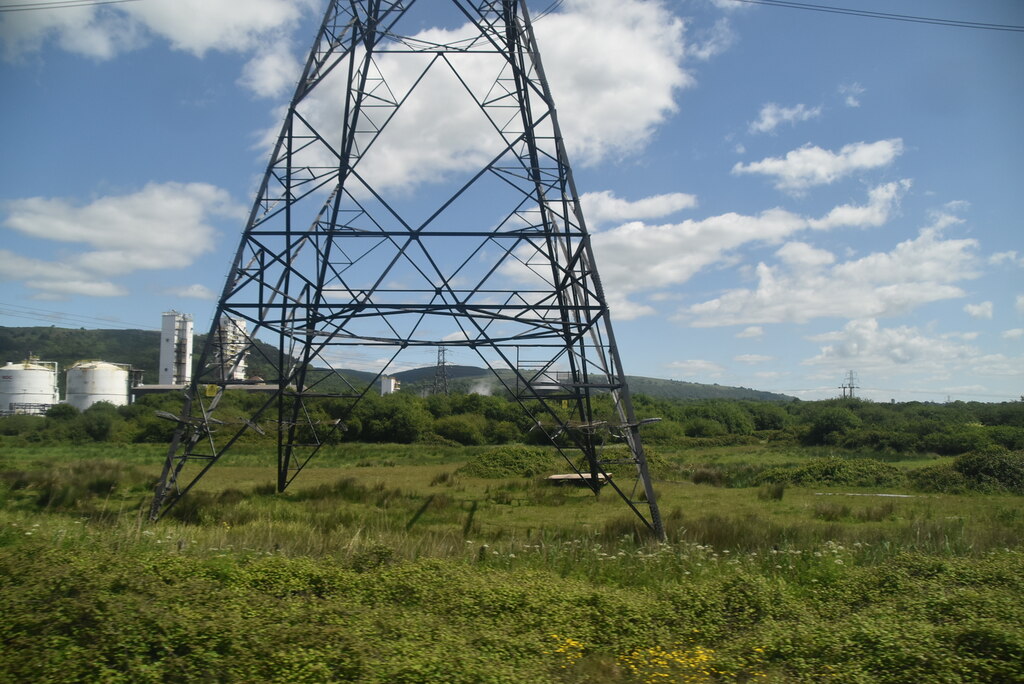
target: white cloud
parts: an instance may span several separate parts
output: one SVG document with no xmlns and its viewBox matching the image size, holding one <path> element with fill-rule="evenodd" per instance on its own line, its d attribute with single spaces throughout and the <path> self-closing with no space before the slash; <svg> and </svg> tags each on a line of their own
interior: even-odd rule
<svg viewBox="0 0 1024 684">
<path fill-rule="evenodd" d="M 719 377 L 724 373 L 725 368 L 719 364 L 711 361 L 696 359 L 689 360 L 670 362 L 667 367 L 674 371 L 672 375 L 680 375 L 688 377 L 702 376 L 707 377 Z"/>
<path fill-rule="evenodd" d="M 6 58 L 13 59 L 24 53 L 39 50 L 47 40 L 52 38 L 66 51 L 98 59 L 106 59 L 142 47 L 149 36 L 157 36 L 168 41 L 174 49 L 186 51 L 200 57 L 210 50 L 239 52 L 254 49 L 272 35 L 294 27 L 304 12 L 320 8 L 316 0 L 247 0 L 242 8 L 237 3 L 200 0 L 147 0 L 143 2 L 109 6 L 76 7 L 50 11 L 5 12 L 0 23 L 0 37 L 4 42 Z"/>
<path fill-rule="evenodd" d="M 867 90 L 860 84 L 855 82 L 853 83 L 840 85 L 838 89 L 839 93 L 843 96 L 845 105 L 854 108 L 859 107 L 861 103 L 860 98 Z"/>
<path fill-rule="evenodd" d="M 912 183 L 908 178 L 897 182 L 892 182 L 874 187 L 869 192 L 869 202 L 865 205 L 841 205 L 834 208 L 823 218 L 809 221 L 811 227 L 816 229 L 823 230 L 846 226 L 875 227 L 883 225 L 889 218 L 894 208 L 907 190 L 911 187 Z"/>
<path fill-rule="evenodd" d="M 629 201 L 618 198 L 610 191 L 583 193 L 580 198 L 586 219 L 592 228 L 604 224 L 629 220 L 660 218 L 678 211 L 696 206 L 697 202 L 695 195 L 680 193 L 670 193 L 652 196 L 634 201 Z"/>
<path fill-rule="evenodd" d="M 764 332 L 763 327 L 759 326 L 748 326 L 734 336 L 738 338 L 744 339 L 748 338 L 758 338 L 762 337 Z"/>
<path fill-rule="evenodd" d="M 1015 328 L 1013 329 L 1009 329 L 1003 332 L 1000 336 L 1004 339 L 1012 340 L 1016 340 L 1024 338 L 1024 328 Z"/>
<path fill-rule="evenodd" d="M 291 92 L 300 77 L 302 66 L 291 50 L 288 41 L 278 40 L 262 50 L 244 66 L 239 84 L 261 97 L 278 98 Z"/>
<path fill-rule="evenodd" d="M 1017 295 L 1015 302 L 1015 306 L 1016 310 L 1019 314 L 1024 314 L 1024 295 Z"/>
<path fill-rule="evenodd" d="M 859 259 L 831 265 L 823 254 L 803 248 L 789 248 L 783 255 L 807 257 L 795 266 L 785 262 L 777 266 L 760 263 L 755 271 L 758 282 L 756 289 L 737 289 L 728 291 L 719 297 L 690 306 L 681 313 L 696 326 L 715 326 L 807 321 L 819 317 L 870 318 L 900 314 L 926 303 L 965 296 L 956 282 L 977 277 L 976 241 L 968 239 L 945 239 L 933 228 L 926 228 L 914 239 L 902 242 L 891 252 L 875 253 Z"/>
<path fill-rule="evenodd" d="M 726 260 L 734 250 L 748 243 L 780 243 L 799 231 L 863 225 L 858 220 L 874 225 L 884 222 L 899 200 L 901 184 L 889 184 L 869 191 L 869 208 L 845 207 L 845 211 L 834 210 L 822 219 L 808 219 L 781 209 L 769 209 L 753 217 L 732 213 L 674 224 L 650 225 L 636 221 L 594 234 L 593 242 L 597 260 L 614 315 L 618 318 L 633 318 L 655 312 L 651 307 L 632 301 L 630 297 L 642 292 L 662 289 L 685 282 L 703 269 Z M 795 246 L 782 251 L 792 259 L 802 258 L 822 260 L 822 253 Z"/>
<path fill-rule="evenodd" d="M 993 303 L 990 301 L 986 301 L 975 305 L 973 304 L 968 304 L 964 306 L 964 311 L 973 318 L 980 319 L 991 319 L 993 316 Z"/>
<path fill-rule="evenodd" d="M 818 355 L 804 362 L 809 365 L 823 365 L 839 368 L 846 368 L 853 365 L 865 372 L 911 366 L 944 365 L 958 364 L 978 355 L 977 350 L 970 346 L 935 337 L 929 337 L 912 327 L 882 328 L 874 317 L 849 321 L 841 330 L 810 337 L 810 341 L 828 343 L 821 347 Z"/>
<path fill-rule="evenodd" d="M 219 295 L 206 286 L 201 284 L 193 284 L 187 286 L 170 289 L 168 293 L 179 297 L 206 300 L 216 300 Z"/>
<path fill-rule="evenodd" d="M 857 368 L 862 378 L 869 374 L 878 377 L 915 374 L 933 379 L 946 379 L 961 371 L 976 376 L 1006 377 L 1024 375 L 1024 359 L 1008 357 L 1000 354 L 984 354 L 974 346 L 953 341 L 943 336 L 934 337 L 911 326 L 884 328 L 873 318 L 851 320 L 840 330 L 811 337 L 810 341 L 824 343 L 817 355 L 807 360 L 803 364 L 829 369 L 832 374 L 850 368 Z"/>
<path fill-rule="evenodd" d="M 734 360 L 738 362 L 752 364 L 761 363 L 773 360 L 775 357 L 765 355 L 753 354 L 744 354 L 734 357 Z"/>
<path fill-rule="evenodd" d="M 6 203 L 5 227 L 37 239 L 84 245 L 92 249 L 67 255 L 60 262 L 33 262 L 32 273 L 7 273 L 8 279 L 24 280 L 29 287 L 49 291 L 59 291 L 64 287 L 56 281 L 74 281 L 78 292 L 95 296 L 107 296 L 124 293 L 111 285 L 104 278 L 144 269 L 182 268 L 189 265 L 201 254 L 213 248 L 214 229 L 207 221 L 214 216 L 241 218 L 241 209 L 232 203 L 226 191 L 204 183 L 151 183 L 131 195 L 104 197 L 83 206 L 77 206 L 66 200 L 40 197 L 17 200 Z"/>
<path fill-rule="evenodd" d="M 121 296 L 128 293 L 125 289 L 93 273 L 71 264 L 44 261 L 25 257 L 6 250 L 0 250 L 0 281 L 8 282 L 21 281 L 29 288 L 36 291 L 35 298 L 46 299 L 56 299 L 75 294 L 100 297 Z"/>
<path fill-rule="evenodd" d="M 750 123 L 748 129 L 750 133 L 771 133 L 780 125 L 784 123 L 794 125 L 799 122 L 806 121 L 821 115 L 822 110 L 821 106 L 810 108 L 801 103 L 793 107 L 782 107 L 775 103 L 766 103 L 761 109 L 757 120 Z"/>
<path fill-rule="evenodd" d="M 995 265 L 1000 265 L 1004 263 L 1017 264 L 1024 266 L 1024 258 L 1018 262 L 1017 251 L 1011 250 L 992 254 L 989 258 L 989 263 Z"/>
<path fill-rule="evenodd" d="M 788 242 L 775 252 L 780 260 L 794 270 L 808 268 L 815 269 L 835 262 L 834 254 L 825 250 L 817 249 L 803 242 Z"/>
<path fill-rule="evenodd" d="M 706 61 L 728 50 L 736 41 L 736 36 L 731 26 L 731 22 L 726 18 L 719 18 L 711 28 L 696 33 L 686 50 L 687 56 L 700 61 Z"/>
<path fill-rule="evenodd" d="M 658 125 L 676 111 L 676 92 L 694 82 L 682 65 L 684 54 L 684 24 L 661 3 L 636 0 L 568 0 L 560 12 L 550 14 L 536 24 L 536 32 L 568 151 L 574 163 L 584 165 L 637 152 L 648 143 Z M 496 120 L 491 124 L 466 91 L 467 87 L 478 100 L 492 99 L 503 86 L 507 62 L 492 54 L 476 52 L 449 56 L 460 78 L 456 79 L 446 63 L 434 62 L 421 83 L 408 93 L 431 59 L 429 55 L 383 54 L 374 63 L 397 99 L 408 97 L 373 144 L 373 151 L 358 163 L 358 172 L 375 190 L 411 190 L 420 184 L 445 182 L 458 173 L 480 169 L 505 142 L 494 130 L 518 121 L 507 108 L 495 106 L 487 110 Z M 301 103 L 300 114 L 336 148 L 341 134 L 337 109 L 348 83 L 342 69 L 336 69 Z M 430 28 L 412 38 L 446 45 L 478 34 L 478 28 L 468 24 L 450 29 Z M 338 163 L 324 148 L 307 151 L 301 165 L 335 167 Z M 391 109 L 378 108 L 363 113 L 381 125 Z M 263 138 L 268 147 L 277 138 L 276 124 Z M 359 142 L 365 147 L 369 134 Z"/>
<path fill-rule="evenodd" d="M 768 158 L 748 164 L 737 163 L 731 171 L 735 174 L 762 174 L 775 178 L 775 187 L 780 190 L 792 192 L 801 192 L 813 186 L 832 183 L 855 172 L 889 165 L 903 152 L 903 141 L 897 138 L 869 143 L 861 142 L 845 145 L 836 153 L 814 146 L 807 145 L 787 153 L 786 158 Z"/>
</svg>

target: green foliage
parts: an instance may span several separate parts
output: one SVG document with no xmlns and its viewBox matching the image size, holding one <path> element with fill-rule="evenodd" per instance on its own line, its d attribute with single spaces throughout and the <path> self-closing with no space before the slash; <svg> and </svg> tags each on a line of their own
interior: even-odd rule
<svg viewBox="0 0 1024 684">
<path fill-rule="evenodd" d="M 834 457 L 814 459 L 795 469 L 776 468 L 765 471 L 755 479 L 755 483 L 787 483 L 797 485 L 813 484 L 829 486 L 893 487 L 901 485 L 904 479 L 903 473 L 899 468 L 873 459 L 845 459 Z"/>
<path fill-rule="evenodd" d="M 481 453 L 468 463 L 457 470 L 458 474 L 474 477 L 489 478 L 502 478 L 531 477 L 550 472 L 554 466 L 554 458 L 548 453 L 539 449 L 516 445 L 508 445 L 489 449 Z"/>
<path fill-rule="evenodd" d="M 925 492 L 937 492 L 953 494 L 961 494 L 971 489 L 971 482 L 964 474 L 949 464 L 941 464 L 912 469 L 907 472 L 908 480 L 915 490 Z"/>
<path fill-rule="evenodd" d="M 1003 489 L 1020 494 L 1024 494 L 1024 451 L 1010 452 L 998 447 L 976 451 L 957 457 L 953 467 L 972 483 L 972 486 L 982 489 Z"/>
<path fill-rule="evenodd" d="M 841 443 L 846 433 L 860 426 L 862 422 L 853 411 L 843 406 L 829 406 L 816 412 L 811 421 L 807 439 L 809 444 L 818 445 L 837 445 Z"/>
<path fill-rule="evenodd" d="M 443 437 L 463 445 L 481 445 L 486 443 L 487 439 L 484 433 L 487 427 L 487 421 L 483 416 L 474 414 L 458 414 L 435 419 L 433 428 L 435 432 Z"/>
</svg>

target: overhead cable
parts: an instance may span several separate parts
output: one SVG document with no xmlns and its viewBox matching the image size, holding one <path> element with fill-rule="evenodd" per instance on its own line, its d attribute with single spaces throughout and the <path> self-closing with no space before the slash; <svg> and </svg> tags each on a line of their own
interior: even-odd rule
<svg viewBox="0 0 1024 684">
<path fill-rule="evenodd" d="M 871 18 L 963 28 L 986 30 L 1014 32 L 1024 32 L 1024 25 L 1017 25 L 944 19 L 939 18 L 863 10 L 785 0 L 732 0 L 742 3 L 838 14 Z"/>
<path fill-rule="evenodd" d="M 129 2 L 136 2 L 140 0 L 51 0 L 53 1 L 12 3 L 0 4 L 0 12 L 15 12 L 64 9 L 113 4 L 119 4 Z"/>
</svg>

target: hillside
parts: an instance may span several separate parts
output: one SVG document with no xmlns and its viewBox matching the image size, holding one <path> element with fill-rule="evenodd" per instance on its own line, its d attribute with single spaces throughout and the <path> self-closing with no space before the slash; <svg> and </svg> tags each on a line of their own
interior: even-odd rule
<svg viewBox="0 0 1024 684">
<path fill-rule="evenodd" d="M 0 327 L 0 362 L 22 361 L 32 354 L 43 360 L 58 362 L 62 371 L 79 360 L 98 360 L 126 364 L 143 371 L 144 383 L 155 384 L 158 380 L 159 332 L 142 330 L 90 330 L 39 326 L 35 327 Z M 701 400 L 714 398 L 765 401 L 790 401 L 793 397 L 741 387 L 733 387 L 627 375 L 631 392 L 661 399 Z M 501 385 L 488 369 L 470 366 L 449 365 L 447 369 L 450 391 L 462 393 L 501 393 Z M 402 391 L 420 394 L 427 393 L 433 388 L 436 367 L 429 366 L 392 374 L 402 382 Z M 269 367 L 254 354 L 249 357 L 249 373 L 272 380 Z M 356 370 L 342 370 L 343 374 L 355 385 L 369 381 L 374 375 Z M 328 391 L 342 391 L 340 383 L 331 382 L 322 387 Z M 272 346 L 258 343 L 269 358 L 277 353 Z M 205 336 L 195 335 L 195 349 L 200 350 Z M 63 387 L 64 377 L 61 371 L 60 382 Z"/>
</svg>

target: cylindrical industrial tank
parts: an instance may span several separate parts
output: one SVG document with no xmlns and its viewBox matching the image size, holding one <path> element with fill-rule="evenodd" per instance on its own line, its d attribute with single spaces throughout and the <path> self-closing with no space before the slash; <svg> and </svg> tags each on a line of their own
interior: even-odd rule
<svg viewBox="0 0 1024 684">
<path fill-rule="evenodd" d="M 45 407 L 58 403 L 57 384 L 57 362 L 44 362 L 33 359 L 19 363 L 9 362 L 0 369 L 0 411 L 5 412 L 14 411 L 32 413 L 44 413 Z"/>
<path fill-rule="evenodd" d="M 66 402 L 83 411 L 96 402 L 108 402 L 116 406 L 122 406 L 128 404 L 128 379 L 129 373 L 127 367 L 122 365 L 97 361 L 98 362 L 81 362 L 76 364 L 66 372 Z"/>
</svg>

